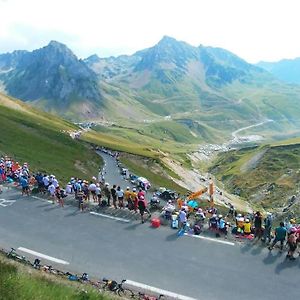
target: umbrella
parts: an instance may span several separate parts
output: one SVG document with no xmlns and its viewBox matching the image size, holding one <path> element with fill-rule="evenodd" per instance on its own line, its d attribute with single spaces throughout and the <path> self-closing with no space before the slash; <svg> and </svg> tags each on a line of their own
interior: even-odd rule
<svg viewBox="0 0 300 300">
<path fill-rule="evenodd" d="M 198 202 L 194 200 L 191 200 L 187 203 L 189 207 L 190 206 L 192 208 L 197 208 L 198 206 Z"/>
</svg>

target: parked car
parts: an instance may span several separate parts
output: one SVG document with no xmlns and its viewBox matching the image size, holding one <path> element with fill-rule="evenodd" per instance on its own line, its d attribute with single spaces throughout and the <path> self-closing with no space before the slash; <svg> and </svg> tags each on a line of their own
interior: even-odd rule
<svg viewBox="0 0 300 300">
<path fill-rule="evenodd" d="M 151 184 L 150 183 L 146 178 L 142 177 L 138 177 L 136 180 L 136 182 L 137 186 L 143 188 L 141 189 L 147 190 L 151 188 Z"/>
<path fill-rule="evenodd" d="M 137 182 L 138 176 L 137 176 L 133 174 L 128 175 L 130 176 L 130 180 L 132 184 L 137 184 Z"/>
<path fill-rule="evenodd" d="M 166 200 L 175 200 L 178 196 L 176 192 L 171 190 L 166 190 L 160 194 L 160 198 Z"/>
</svg>

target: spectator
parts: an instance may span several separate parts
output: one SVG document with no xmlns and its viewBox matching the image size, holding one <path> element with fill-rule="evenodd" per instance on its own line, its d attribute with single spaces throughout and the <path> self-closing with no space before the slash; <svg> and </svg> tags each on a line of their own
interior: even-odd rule
<svg viewBox="0 0 300 300">
<path fill-rule="evenodd" d="M 280 226 L 275 229 L 275 237 L 272 243 L 268 248 L 271 251 L 274 247 L 277 242 L 280 242 L 280 248 L 281 252 L 283 249 L 283 245 L 286 237 L 287 231 L 285 227 L 283 222 L 280 222 Z"/>
</svg>

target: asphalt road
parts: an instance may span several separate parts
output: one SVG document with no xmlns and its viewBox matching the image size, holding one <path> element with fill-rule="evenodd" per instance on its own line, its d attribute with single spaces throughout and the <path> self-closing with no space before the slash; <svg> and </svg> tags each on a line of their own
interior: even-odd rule
<svg viewBox="0 0 300 300">
<path fill-rule="evenodd" d="M 117 166 L 117 163 L 115 158 L 108 154 L 99 151 L 96 152 L 103 158 L 104 163 L 103 170 L 105 171 L 104 178 L 105 176 L 105 181 L 110 184 L 111 188 L 113 184 L 119 185 L 124 191 L 128 185 L 131 189 L 133 187 L 129 180 L 125 180 L 121 174 L 120 175 L 120 170 Z"/>
<path fill-rule="evenodd" d="M 79 273 L 86 272 L 98 278 L 107 277 L 119 280 L 125 278 L 198 299 L 228 299 L 232 300 L 239 299 L 298 299 L 300 290 L 299 283 L 300 258 L 293 262 L 285 260 L 285 254 L 280 254 L 275 250 L 270 254 L 268 250 L 252 244 L 242 244 L 228 245 L 213 241 L 184 236 L 177 239 L 175 231 L 165 227 L 154 229 L 147 224 L 141 224 L 137 221 L 126 223 L 78 212 L 76 208 L 69 206 L 62 208 L 42 200 L 25 196 L 21 198 L 19 190 L 12 189 L 3 191 L 0 197 L 6 201 L 0 199 L 0 247 L 13 248 L 23 247 L 69 262 L 68 266 L 60 265 L 58 266 Z M 43 259 L 43 263 L 54 264 Z"/>
</svg>

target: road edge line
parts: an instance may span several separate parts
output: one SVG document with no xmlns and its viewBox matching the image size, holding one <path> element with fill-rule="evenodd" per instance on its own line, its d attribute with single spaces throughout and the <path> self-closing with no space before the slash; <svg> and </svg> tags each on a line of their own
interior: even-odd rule
<svg viewBox="0 0 300 300">
<path fill-rule="evenodd" d="M 55 262 L 59 264 L 69 265 L 69 262 L 49 256 L 45 254 L 40 253 L 33 250 L 28 249 L 23 247 L 19 247 L 17 250 L 27 253 L 31 254 L 31 255 L 40 257 L 45 259 L 51 261 Z"/>
<path fill-rule="evenodd" d="M 169 291 L 158 288 L 141 283 L 134 281 L 130 280 L 126 280 L 125 284 L 139 288 L 159 294 L 161 294 L 165 296 L 172 297 L 173 299 L 184 300 L 196 300 L 198 299 L 186 296 Z"/>
<path fill-rule="evenodd" d="M 51 200 L 49 200 L 35 196 L 31 196 L 32 198 L 44 201 L 44 202 L 53 203 Z"/>
<path fill-rule="evenodd" d="M 103 217 L 106 218 L 115 220 L 127 223 L 131 222 L 129 221 L 131 220 L 121 218 L 108 215 L 100 213 L 92 212 L 90 212 L 90 214 Z"/>
<path fill-rule="evenodd" d="M 213 238 L 201 236 L 199 235 L 194 235 L 186 233 L 183 235 L 195 238 L 207 240 L 215 242 L 224 244 L 234 246 L 235 244 L 235 243 L 227 241 L 219 240 Z"/>
</svg>

